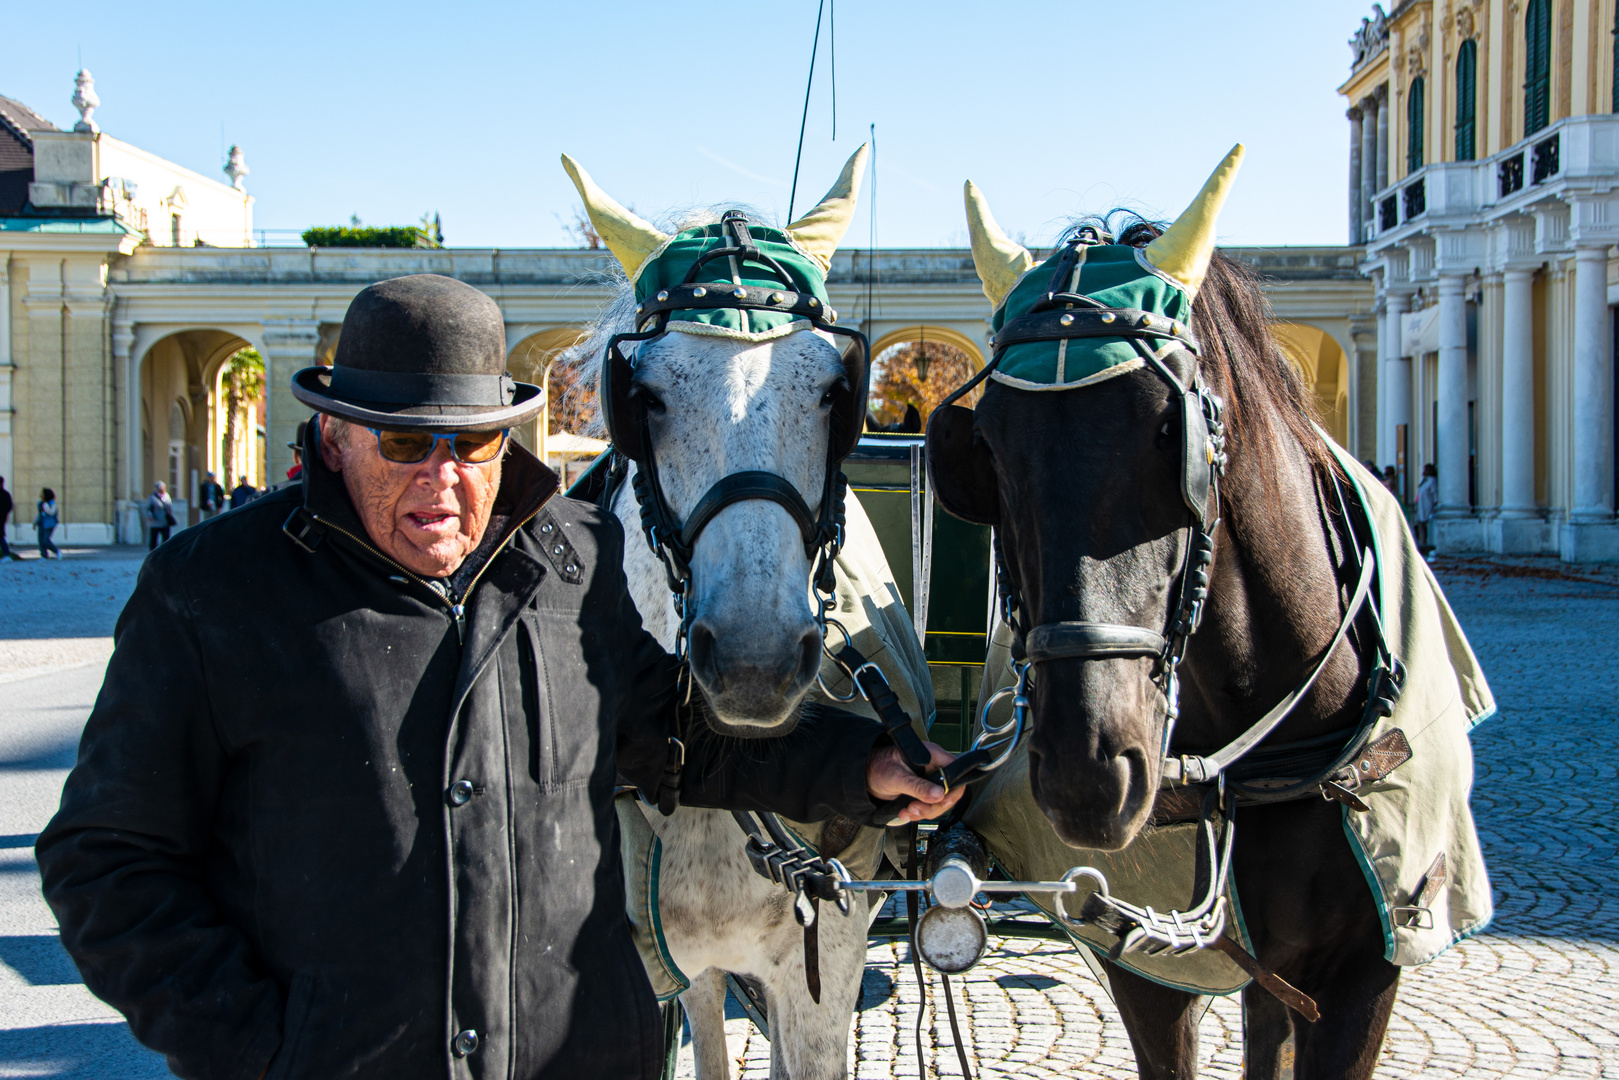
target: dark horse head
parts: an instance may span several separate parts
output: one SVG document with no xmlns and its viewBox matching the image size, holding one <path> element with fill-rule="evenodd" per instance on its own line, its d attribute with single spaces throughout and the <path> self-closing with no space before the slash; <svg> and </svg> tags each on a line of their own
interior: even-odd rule
<svg viewBox="0 0 1619 1080">
<path fill-rule="evenodd" d="M 996 526 L 1005 588 L 1018 597 L 1017 625 L 1033 664 L 1030 777 L 1036 799 L 1062 839 L 1073 846 L 1112 850 L 1128 845 L 1152 812 L 1169 737 L 1163 641 L 1173 642 L 1197 565 L 1188 548 L 1203 534 L 1223 553 L 1231 523 L 1221 523 L 1226 502 L 1238 495 L 1265 504 L 1267 484 L 1309 500 L 1313 464 L 1307 452 L 1286 460 L 1275 446 L 1320 445 L 1310 427 L 1309 394 L 1270 339 L 1265 301 L 1247 270 L 1213 251 L 1214 221 L 1241 156 L 1237 148 L 1182 217 L 1167 231 L 1138 220 L 1114 243 L 1096 226 L 1039 265 L 996 227 L 975 187 L 967 187 L 975 260 L 996 309 L 997 361 L 975 410 L 949 406 L 936 411 L 929 428 L 930 476 L 943 506 L 960 517 Z M 1222 742 L 1221 703 L 1270 691 L 1248 641 L 1228 640 L 1218 650 L 1232 671 L 1182 670 L 1190 697 L 1175 732 L 1177 745 L 1212 751 Z M 1247 596 L 1241 556 L 1216 559 L 1212 598 L 1235 627 Z M 1244 475 L 1217 481 L 1221 417 L 1230 435 L 1230 456 L 1252 453 Z M 1092 330 L 1083 336 L 1029 337 L 1041 318 L 1074 332 L 1089 318 Z M 1102 327 L 1150 328 L 1156 336 L 1106 337 Z M 1207 654 L 1224 626 L 1190 640 Z"/>
</svg>

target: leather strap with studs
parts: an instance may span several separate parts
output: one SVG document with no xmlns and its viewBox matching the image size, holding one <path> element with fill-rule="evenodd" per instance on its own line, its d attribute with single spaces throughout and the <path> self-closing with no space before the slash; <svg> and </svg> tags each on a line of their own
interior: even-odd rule
<svg viewBox="0 0 1619 1080">
<path fill-rule="evenodd" d="M 660 291 L 636 307 L 637 323 L 642 326 L 667 313 L 690 310 L 744 309 L 783 313 L 822 323 L 836 324 L 838 313 L 814 295 L 777 287 L 708 282 L 676 285 Z"/>
<path fill-rule="evenodd" d="M 1010 321 L 995 335 L 994 349 L 997 356 L 1012 345 L 1041 341 L 1088 338 L 1143 338 L 1177 341 L 1195 353 L 1199 350 L 1199 344 L 1185 323 L 1139 309 L 1127 308 L 1082 308 L 1062 310 L 1048 308 L 1029 312 Z M 1053 300 L 1061 303 L 1063 296 L 1058 294 Z"/>
</svg>

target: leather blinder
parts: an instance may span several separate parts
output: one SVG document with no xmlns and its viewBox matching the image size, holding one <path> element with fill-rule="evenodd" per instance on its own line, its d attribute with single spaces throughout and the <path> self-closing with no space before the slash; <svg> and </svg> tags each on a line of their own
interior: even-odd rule
<svg viewBox="0 0 1619 1080">
<path fill-rule="evenodd" d="M 599 399 L 606 428 L 615 449 L 625 457 L 638 462 L 645 462 L 644 429 L 645 405 L 633 395 L 633 367 L 619 346 L 619 338 L 614 338 L 606 351 L 600 375 Z"/>
<path fill-rule="evenodd" d="M 1212 453 L 1208 423 L 1203 408 L 1201 393 L 1196 388 L 1185 392 L 1182 398 L 1182 444 L 1183 464 L 1181 472 L 1181 487 L 1184 501 L 1199 521 L 1205 521 L 1213 474 Z"/>
<path fill-rule="evenodd" d="M 993 526 L 999 525 L 998 493 L 993 466 L 986 458 L 985 452 L 974 444 L 974 411 L 960 405 L 942 405 L 934 409 L 927 423 L 925 441 L 928 487 L 945 510 L 955 517 L 975 524 Z"/>
</svg>

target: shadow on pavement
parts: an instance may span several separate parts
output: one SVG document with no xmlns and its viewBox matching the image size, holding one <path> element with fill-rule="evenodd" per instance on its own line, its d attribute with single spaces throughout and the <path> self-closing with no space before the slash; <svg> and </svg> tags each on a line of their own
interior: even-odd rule
<svg viewBox="0 0 1619 1080">
<path fill-rule="evenodd" d="M 82 980 L 77 968 L 63 948 L 57 935 L 0 936 L 0 962 L 13 969 L 32 986 L 79 985 Z"/>
<path fill-rule="evenodd" d="M 163 1057 L 138 1045 L 124 1022 L 106 1021 L 18 1029 L 0 1030 L 0 1075 L 37 1077 L 90 1078 L 97 1080 L 144 1080 L 171 1076 Z"/>
</svg>

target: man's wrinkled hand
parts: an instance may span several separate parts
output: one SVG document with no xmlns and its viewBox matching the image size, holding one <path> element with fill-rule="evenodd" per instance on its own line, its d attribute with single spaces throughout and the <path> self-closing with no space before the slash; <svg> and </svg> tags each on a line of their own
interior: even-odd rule
<svg viewBox="0 0 1619 1080">
<path fill-rule="evenodd" d="M 914 775 L 897 746 L 886 746 L 872 753 L 868 761 L 867 779 L 868 791 L 874 801 L 885 802 L 907 796 L 914 800 L 904 806 L 891 824 L 903 824 L 939 817 L 948 811 L 958 802 L 965 790 L 964 784 L 946 793 L 943 786 L 931 779 Z M 954 760 L 955 755 L 936 744 L 927 741 L 932 767 L 941 767 Z"/>
</svg>

